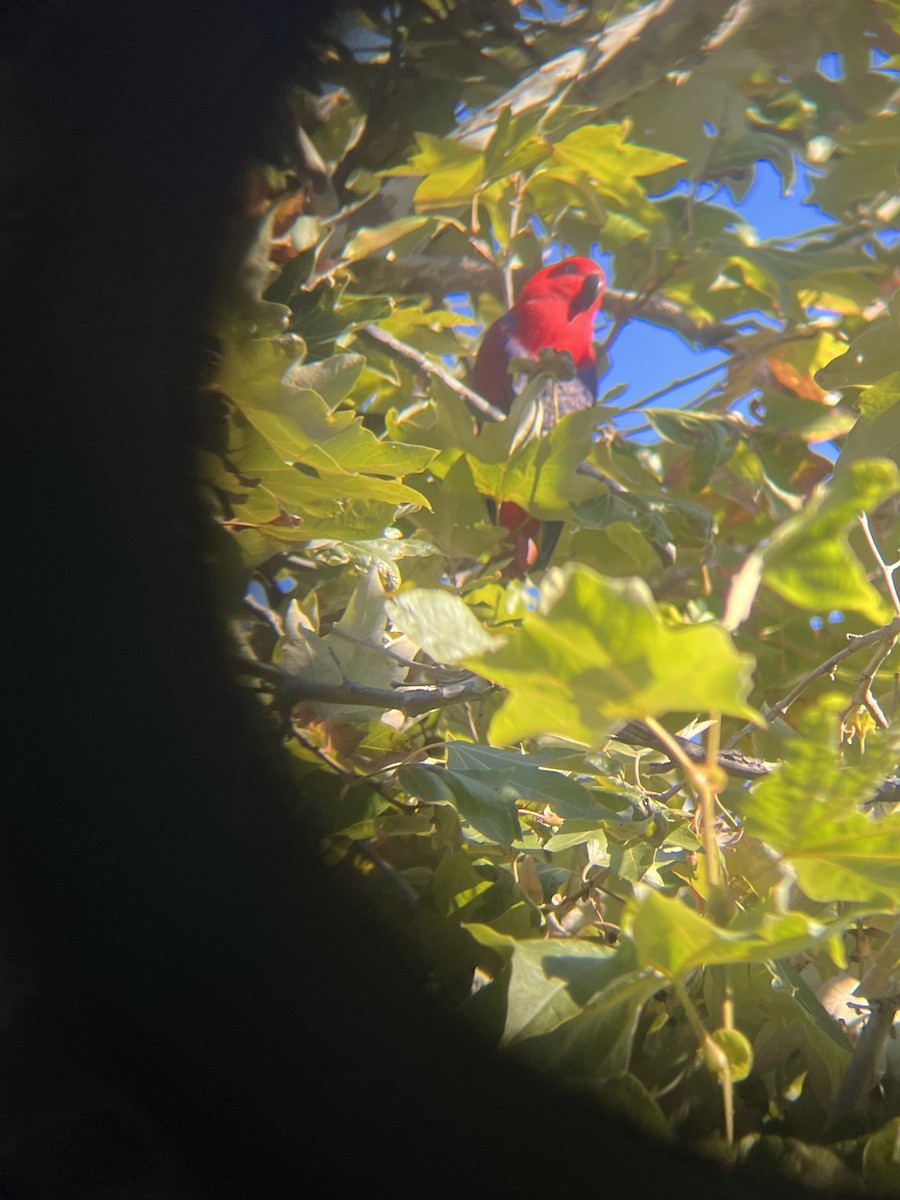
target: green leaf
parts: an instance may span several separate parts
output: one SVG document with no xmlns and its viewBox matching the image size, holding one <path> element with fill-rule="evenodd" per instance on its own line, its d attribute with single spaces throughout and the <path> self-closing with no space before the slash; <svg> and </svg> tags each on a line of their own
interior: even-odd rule
<svg viewBox="0 0 900 1200">
<path fill-rule="evenodd" d="M 872 747 L 858 766 L 842 766 L 838 750 L 827 740 L 824 733 L 809 729 L 805 738 L 788 741 L 782 766 L 754 789 L 745 817 L 747 832 L 761 840 L 789 862 L 803 891 L 814 901 L 856 901 L 871 906 L 871 911 L 887 910 L 900 903 L 900 814 L 891 814 L 879 820 L 860 811 L 860 806 L 890 769 L 890 748 L 879 755 Z"/>
<path fill-rule="evenodd" d="M 900 1117 L 895 1117 L 867 1140 L 863 1153 L 863 1181 L 866 1188 L 875 1192 L 890 1194 L 900 1192 Z"/>
<path fill-rule="evenodd" d="M 282 382 L 289 387 L 304 391 L 313 391 L 325 401 L 329 409 L 333 411 L 342 402 L 352 389 L 365 363 L 363 355 L 348 353 L 317 362 L 295 361 L 282 376 Z"/>
<path fill-rule="evenodd" d="M 519 838 L 521 832 L 515 802 L 515 789 L 508 786 L 505 778 L 489 779 L 478 773 L 445 771 L 445 781 L 453 793 L 455 806 L 461 817 L 478 832 L 491 841 L 503 847 L 508 847 Z"/>
<path fill-rule="evenodd" d="M 835 467 L 836 474 L 845 471 L 851 463 L 876 456 L 888 458 L 900 467 L 900 369 L 864 391 L 860 399 L 860 415 L 845 442 Z"/>
<path fill-rule="evenodd" d="M 705 414 L 665 410 L 645 409 L 644 413 L 648 422 L 664 440 L 690 447 L 694 452 L 691 462 L 690 490 L 695 493 L 705 488 L 714 472 L 730 458 L 734 451 L 737 439 L 736 431 L 732 423 L 722 418 Z"/>
<path fill-rule="evenodd" d="M 714 711 L 758 719 L 746 699 L 750 689 L 751 659 L 735 651 L 727 634 L 715 624 L 672 626 L 666 624 L 646 585 L 639 579 L 609 579 L 578 563 L 548 570 L 542 582 L 538 610 L 526 615 L 521 626 L 505 647 L 488 656 L 468 661 L 471 668 L 508 688 L 511 694 L 492 721 L 490 735 L 494 743 L 507 743 L 547 733 L 594 745 L 624 720 L 681 711 Z"/>
<path fill-rule="evenodd" d="M 409 233 L 419 230 L 425 225 L 431 223 L 432 218 L 421 216 L 410 216 L 400 218 L 372 228 L 361 227 L 345 245 L 338 265 L 343 266 L 361 260 L 394 243 Z"/>
<path fill-rule="evenodd" d="M 778 1179 L 787 1176 L 801 1182 L 805 1189 L 821 1189 L 823 1194 L 842 1195 L 856 1194 L 859 1190 L 858 1181 L 832 1150 L 820 1145 L 808 1144 L 796 1138 L 784 1138 L 777 1136 L 752 1134 L 744 1138 L 739 1145 L 738 1160 L 753 1168 L 761 1179 Z"/>
<path fill-rule="evenodd" d="M 642 1082 L 634 1074 L 622 1073 L 602 1081 L 592 1090 L 600 1104 L 618 1117 L 624 1117 L 657 1139 L 667 1139 L 670 1135 L 669 1123 L 659 1104 L 650 1094 Z"/>
<path fill-rule="evenodd" d="M 563 1072 L 572 1079 L 625 1071 L 640 1005 L 657 989 L 658 982 L 637 970 L 633 953 L 627 944 L 614 950 L 598 943 L 575 939 L 514 941 L 483 925 L 466 926 L 481 943 L 499 951 L 511 964 L 503 1044 L 525 1051 L 528 1061 Z"/>
<path fill-rule="evenodd" d="M 504 847 L 509 847 L 521 834 L 515 802 L 517 790 L 509 785 L 505 775 L 488 778 L 480 773 L 413 766 L 402 768 L 398 775 L 398 781 L 407 792 L 426 802 L 435 803 L 450 803 L 470 826 L 488 840 Z"/>
<path fill-rule="evenodd" d="M 897 185 L 896 163 L 900 152 L 900 114 L 887 111 L 866 121 L 851 125 L 845 136 L 841 138 L 841 154 L 832 157 L 827 175 L 815 182 L 811 199 L 814 203 L 836 215 L 843 215 L 854 202 L 861 199 L 872 200 L 883 191 L 896 191 Z"/>
<path fill-rule="evenodd" d="M 577 467 L 590 451 L 592 433 L 602 418 L 601 410 L 596 406 L 566 415 L 543 437 L 523 438 L 520 445 L 511 446 L 516 431 L 513 423 L 521 396 L 516 401 L 507 421 L 484 431 L 468 458 L 476 485 L 483 492 L 498 501 L 513 501 L 541 519 L 557 518 L 567 513 L 569 501 L 581 499 L 596 489 L 596 483 L 584 476 L 576 474 Z M 535 409 L 536 428 L 540 427 L 540 413 Z"/>
<path fill-rule="evenodd" d="M 332 565 L 354 564 L 366 572 L 374 567 L 378 572 L 386 591 L 395 591 L 401 587 L 402 575 L 396 564 L 406 558 L 434 558 L 438 554 L 434 546 L 419 539 L 386 536 L 379 538 L 356 540 L 335 540 L 318 546 L 310 552 L 317 562 Z"/>
<path fill-rule="evenodd" d="M 644 885 L 629 903 L 625 917 L 625 927 L 634 941 L 640 962 L 670 977 L 683 976 L 702 966 L 741 962 L 766 961 L 800 953 L 817 945 L 823 946 L 838 927 L 814 921 L 802 913 L 768 914 L 763 912 L 746 921 L 746 929 L 727 929 L 719 927 L 680 900 L 668 897 Z M 846 922 L 848 926 L 855 917 L 849 916 Z"/>
<path fill-rule="evenodd" d="M 836 477 L 828 489 L 820 488 L 798 515 L 783 524 L 774 534 L 764 553 L 763 582 L 786 599 L 808 612 L 825 612 L 833 609 L 854 611 L 881 625 L 891 618 L 892 610 L 868 579 L 866 571 L 851 549 L 848 538 L 850 524 L 863 512 L 869 511 L 900 490 L 900 472 L 895 464 L 884 458 L 853 463 Z"/>
<path fill-rule="evenodd" d="M 382 642 L 387 626 L 384 591 L 377 570 L 372 570 L 359 578 L 342 617 L 325 637 L 319 637 L 295 600 L 291 602 L 285 622 L 285 635 L 280 648 L 281 665 L 289 672 L 317 682 L 339 684 L 349 680 L 364 686 L 387 688 L 404 677 L 406 668 L 385 652 Z M 338 705 L 322 704 L 316 706 L 324 716 L 343 721 L 368 720 L 381 715 L 381 710 L 363 705 Z"/>
<path fill-rule="evenodd" d="M 431 510 L 416 513 L 414 519 L 417 526 L 425 531 L 447 558 L 476 558 L 492 550 L 497 544 L 502 532 L 488 523 L 488 515 L 484 497 L 475 487 L 468 461 L 461 456 L 442 479 L 418 485 L 417 490 L 421 491 Z"/>
<path fill-rule="evenodd" d="M 753 1063 L 753 1054 L 752 1047 L 745 1035 L 735 1028 L 720 1028 L 710 1035 L 712 1041 L 727 1058 L 732 1082 L 740 1082 L 749 1077 Z M 705 1053 L 704 1057 L 708 1068 L 715 1073 L 719 1073 L 718 1065 L 713 1057 Z"/>
<path fill-rule="evenodd" d="M 897 372 L 900 367 L 900 303 L 895 302 L 886 318 L 878 322 L 855 338 L 846 352 L 833 360 L 819 370 L 815 377 L 820 386 L 828 390 L 837 390 L 850 386 L 870 386 Z"/>
<path fill-rule="evenodd" d="M 487 652 L 502 644 L 502 640 L 487 633 L 473 613 L 457 594 L 443 589 L 414 588 L 388 599 L 387 611 L 393 625 L 405 633 L 438 663 L 455 663 L 465 658 Z"/>
<path fill-rule="evenodd" d="M 335 410 L 345 387 L 349 388 L 358 376 L 362 359 L 357 355 L 339 356 L 326 364 L 285 363 L 284 351 L 268 339 L 227 348 L 219 384 L 263 438 L 278 461 L 304 464 L 321 473 L 345 476 L 359 473 L 395 477 L 423 470 L 436 454 L 426 447 L 380 441 L 351 410 Z M 324 391 L 329 399 L 305 385 L 308 380 Z M 425 503 L 421 496 L 413 503 Z"/>
<path fill-rule="evenodd" d="M 529 803 L 549 804 L 557 814 L 565 818 L 571 817 L 596 820 L 615 814 L 603 808 L 589 789 L 561 772 L 541 767 L 541 755 L 522 755 L 492 747 L 463 742 L 452 742 L 448 749 L 447 765 L 452 771 L 481 772 L 496 778 L 501 772 L 507 787 L 515 790 L 517 799 Z"/>
<path fill-rule="evenodd" d="M 418 152 L 412 156 L 407 164 L 384 171 L 384 175 L 410 175 L 423 177 L 416 191 L 415 202 L 419 209 L 440 208 L 445 205 L 468 202 L 484 184 L 485 162 L 483 153 L 456 139 L 436 137 L 426 133 L 416 133 Z"/>
<path fill-rule="evenodd" d="M 614 202 L 617 207 L 642 213 L 646 211 L 644 190 L 636 181 L 637 177 L 651 176 L 679 164 L 684 160 L 676 155 L 626 143 L 628 124 L 613 125 L 584 125 L 568 134 L 552 148 L 552 173 L 558 178 L 577 185 L 583 179 L 602 196 Z"/>
</svg>

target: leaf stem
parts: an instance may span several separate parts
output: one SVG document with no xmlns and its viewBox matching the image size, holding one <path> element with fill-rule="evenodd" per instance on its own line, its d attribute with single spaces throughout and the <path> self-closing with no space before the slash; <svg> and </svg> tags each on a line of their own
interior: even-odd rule
<svg viewBox="0 0 900 1200">
<path fill-rule="evenodd" d="M 680 979 L 672 977 L 671 982 L 707 1062 L 713 1065 L 717 1073 L 722 1089 L 726 1139 L 729 1145 L 734 1141 L 734 1117 L 733 1086 L 730 1062 L 727 1055 L 706 1030 L 694 1005 Z"/>
</svg>

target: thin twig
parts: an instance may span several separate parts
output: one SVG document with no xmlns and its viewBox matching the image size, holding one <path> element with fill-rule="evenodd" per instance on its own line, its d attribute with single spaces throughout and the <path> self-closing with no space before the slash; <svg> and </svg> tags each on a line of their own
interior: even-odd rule
<svg viewBox="0 0 900 1200">
<path fill-rule="evenodd" d="M 764 719 L 768 722 L 785 712 L 813 682 L 820 678 L 832 675 L 837 666 L 846 658 L 865 648 L 883 640 L 892 641 L 900 632 L 900 616 L 885 626 L 860 636 L 851 635 L 852 639 L 849 645 L 843 648 L 803 677 L 784 699 L 769 707 L 763 713 Z M 727 742 L 726 749 L 730 750 L 757 727 L 752 723 L 747 723 Z"/>
<path fill-rule="evenodd" d="M 506 414 L 455 378 L 446 370 L 429 360 L 426 356 L 374 324 L 368 324 L 361 327 L 360 332 L 389 350 L 395 355 L 414 367 L 421 373 L 438 379 L 458 395 L 480 416 L 496 422 L 506 420 Z"/>
<path fill-rule="evenodd" d="M 852 712 L 860 707 L 865 707 L 879 726 L 883 729 L 890 728 L 890 723 L 885 716 L 872 693 L 872 685 L 878 671 L 896 643 L 896 637 L 878 646 L 860 676 L 851 698 L 841 715 L 841 728 Z"/>
<path fill-rule="evenodd" d="M 612 329 L 602 344 L 599 352 L 601 356 L 606 355 L 626 324 L 640 315 L 661 288 L 672 279 L 685 262 L 684 257 L 677 257 L 661 275 L 655 273 L 643 284 L 636 294 L 632 303 L 628 309 L 615 315 Z"/>
<path fill-rule="evenodd" d="M 675 390 L 680 387 L 696 381 L 720 370 L 727 368 L 729 362 L 723 361 L 709 366 L 691 375 L 674 380 L 656 391 L 638 400 L 617 409 L 614 415 L 618 416 L 638 409 Z"/>
<path fill-rule="evenodd" d="M 894 579 L 894 574 L 900 563 L 887 563 L 880 551 L 871 530 L 867 514 L 863 513 L 859 516 L 859 521 L 868 544 L 882 574 L 895 611 L 900 617 L 900 601 Z"/>
</svg>

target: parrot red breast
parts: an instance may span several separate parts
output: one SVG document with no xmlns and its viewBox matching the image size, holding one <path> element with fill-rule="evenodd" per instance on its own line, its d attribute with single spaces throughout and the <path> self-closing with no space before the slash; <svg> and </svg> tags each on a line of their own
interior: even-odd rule
<svg viewBox="0 0 900 1200">
<path fill-rule="evenodd" d="M 477 355 L 473 375 L 473 389 L 507 414 L 515 397 L 525 383 L 511 376 L 508 365 L 515 358 L 537 359 L 544 348 L 571 354 L 577 372 L 572 380 L 547 381 L 542 396 L 544 411 L 541 435 L 545 435 L 562 416 L 595 404 L 597 380 L 593 332 L 594 317 L 602 302 L 606 276 L 598 264 L 586 257 L 570 257 L 539 271 L 528 280 L 512 309 L 492 324 L 485 335 Z M 518 575 L 546 566 L 562 528 L 562 522 L 540 522 L 513 502 L 502 502 L 496 519 L 509 531 L 514 548 L 514 565 Z"/>
</svg>

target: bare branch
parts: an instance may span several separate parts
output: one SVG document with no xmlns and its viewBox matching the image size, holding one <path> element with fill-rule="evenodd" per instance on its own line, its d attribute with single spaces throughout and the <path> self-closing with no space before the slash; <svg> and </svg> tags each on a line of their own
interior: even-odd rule
<svg viewBox="0 0 900 1200">
<path fill-rule="evenodd" d="M 740 325 L 718 322 L 699 325 L 676 303 L 658 295 L 651 295 L 641 302 L 639 315 L 641 319 L 678 333 L 689 341 L 706 348 L 717 346 L 731 351 L 740 343 Z M 603 310 L 615 319 L 630 318 L 635 315 L 635 307 L 640 299 L 638 293 L 609 287 L 604 294 Z M 756 322 L 746 322 L 755 326 Z"/>
<path fill-rule="evenodd" d="M 894 1017 L 900 1006 L 900 994 L 896 992 L 870 1001 L 870 1015 L 858 1039 L 849 1065 L 845 1074 L 833 1109 L 823 1130 L 823 1134 L 826 1138 L 839 1131 L 840 1124 L 848 1117 L 854 1113 L 878 1081 L 877 1065 L 883 1047 L 892 1029 Z"/>
<path fill-rule="evenodd" d="M 889 564 L 883 556 L 878 546 L 871 529 L 867 514 L 863 513 L 859 519 L 865 538 L 882 574 L 895 611 L 900 617 L 900 602 L 894 578 L 898 563 Z"/>
<path fill-rule="evenodd" d="M 443 368 L 434 363 L 423 354 L 373 324 L 367 324 L 358 331 L 378 343 L 422 374 L 438 379 L 462 398 L 480 417 L 495 421 L 502 421 L 506 419 L 506 414 L 455 378 Z"/>
<path fill-rule="evenodd" d="M 235 654 L 231 660 L 236 670 L 274 684 L 276 701 L 285 708 L 303 701 L 325 704 L 356 706 L 364 705 L 385 710 L 397 709 L 407 716 L 417 716 L 453 704 L 482 698 L 498 689 L 496 685 L 472 673 L 459 681 L 437 685 L 398 685 L 393 689 L 375 688 L 348 681 L 339 684 L 319 682 L 292 675 L 273 665 Z"/>
<path fill-rule="evenodd" d="M 767 722 L 784 713 L 811 684 L 820 678 L 832 675 L 837 666 L 845 659 L 861 650 L 880 642 L 892 642 L 900 632 L 900 616 L 887 625 L 864 635 L 853 637 L 849 645 L 843 648 L 803 677 L 785 698 L 765 710 L 763 715 Z M 729 750 L 755 728 L 752 723 L 748 723 L 726 743 Z"/>
<path fill-rule="evenodd" d="M 720 752 L 717 758 L 717 765 L 727 773 L 738 778 L 750 780 L 766 777 L 778 764 L 748 756 L 728 749 Z M 647 747 L 670 754 L 672 749 L 663 739 L 642 723 L 629 721 L 613 735 L 616 740 L 630 745 Z M 670 739 L 678 748 L 687 760 L 695 764 L 706 764 L 707 753 L 703 746 L 675 735 L 669 735 Z M 642 770 L 646 773 L 660 773 L 672 769 L 673 763 L 668 761 L 660 764 L 644 764 Z"/>
<path fill-rule="evenodd" d="M 853 711 L 863 705 L 882 729 L 890 728 L 890 724 L 878 704 L 872 692 L 872 685 L 878 671 L 896 643 L 896 637 L 878 645 L 874 653 L 861 674 L 849 703 L 841 715 L 842 726 Z"/>
<path fill-rule="evenodd" d="M 502 270 L 488 261 L 467 257 L 448 257 L 416 252 L 394 260 L 370 258 L 367 262 L 367 284 L 391 291 L 421 292 L 429 294 L 436 303 L 454 292 L 466 292 L 475 295 L 485 292 L 504 300 L 505 292 Z M 611 287 L 604 292 L 603 309 L 614 321 L 623 324 L 637 315 L 643 320 L 675 332 L 690 342 L 705 348 L 719 346 L 727 351 L 739 346 L 743 327 L 759 328 L 758 323 L 749 318 L 735 324 L 720 322 L 699 324 L 675 302 L 657 294 L 641 297 L 638 292 Z M 640 305 L 639 314 L 634 311 Z"/>
</svg>

